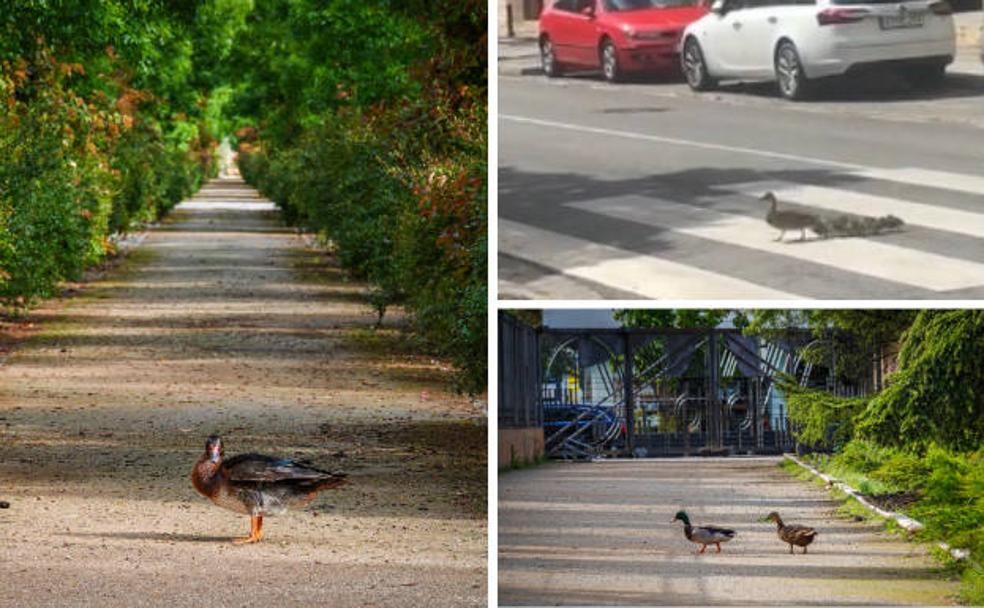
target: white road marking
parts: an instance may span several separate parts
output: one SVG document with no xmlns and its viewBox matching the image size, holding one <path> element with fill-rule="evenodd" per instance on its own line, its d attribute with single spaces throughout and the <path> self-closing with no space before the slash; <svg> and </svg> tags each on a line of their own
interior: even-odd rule
<svg viewBox="0 0 984 608">
<path fill-rule="evenodd" d="M 667 144 L 679 145 L 719 151 L 732 152 L 776 159 L 788 160 L 856 171 L 868 170 L 873 168 L 855 164 L 758 149 L 667 137 L 601 128 L 504 114 L 500 114 L 498 119 L 515 122 L 573 131 Z"/>
<path fill-rule="evenodd" d="M 776 255 L 926 289 L 939 290 L 952 290 L 984 285 L 984 264 L 962 260 L 867 239 L 851 238 L 806 241 L 798 243 L 775 242 L 776 231 L 762 220 L 656 199 L 632 196 L 572 203 L 567 206 L 641 224 L 662 227 L 679 233 Z"/>
<path fill-rule="evenodd" d="M 725 185 L 722 189 L 757 197 L 767 191 L 772 191 L 781 202 L 786 201 L 837 212 L 871 216 L 895 215 L 908 224 L 968 235 L 984 239 L 984 200 L 978 213 L 856 192 L 850 190 L 798 184 L 785 181 L 759 181 Z"/>
<path fill-rule="evenodd" d="M 759 149 L 638 133 L 504 114 L 499 115 L 500 120 L 529 124 L 558 129 L 658 143 L 694 147 L 704 149 L 745 154 L 769 158 L 787 160 L 849 170 L 860 176 L 877 179 L 984 195 L 984 176 L 971 175 L 916 168 L 882 168 L 813 157 L 785 153 Z"/>
<path fill-rule="evenodd" d="M 797 299 L 801 296 L 769 288 L 739 279 L 674 262 L 546 230 L 500 218 L 498 222 L 498 250 L 558 271 L 565 275 L 580 278 L 652 299 L 712 299 L 741 297 L 752 299 Z"/>
<path fill-rule="evenodd" d="M 869 178 L 962 192 L 984 196 L 984 175 L 971 175 L 941 171 L 918 168 L 886 169 L 871 168 L 858 173 L 863 176 Z M 984 172 L 984 160 L 982 160 L 982 172 Z M 982 210 L 984 210 L 984 202 L 982 202 Z"/>
</svg>

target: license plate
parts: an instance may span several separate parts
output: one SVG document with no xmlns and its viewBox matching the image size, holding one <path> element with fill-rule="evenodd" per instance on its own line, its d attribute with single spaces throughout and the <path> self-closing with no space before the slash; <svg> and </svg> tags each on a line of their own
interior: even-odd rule
<svg viewBox="0 0 984 608">
<path fill-rule="evenodd" d="M 895 16 L 887 16 L 879 17 L 880 28 L 884 30 L 892 29 L 915 28 L 923 27 L 924 17 L 923 13 L 906 13 Z"/>
</svg>

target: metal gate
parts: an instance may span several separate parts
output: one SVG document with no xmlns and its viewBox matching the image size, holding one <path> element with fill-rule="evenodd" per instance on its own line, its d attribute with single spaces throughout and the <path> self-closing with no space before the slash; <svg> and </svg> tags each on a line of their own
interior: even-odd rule
<svg viewBox="0 0 984 608">
<path fill-rule="evenodd" d="M 605 453 L 640 456 L 745 453 L 777 453 L 794 448 L 784 400 L 776 381 L 780 374 L 790 374 L 802 385 L 829 384 L 827 369 L 816 369 L 796 354 L 810 341 L 806 332 L 792 334 L 784 341 L 768 342 L 727 329 L 684 329 L 556 330 L 541 330 L 541 393 L 547 454 L 559 458 L 586 458 Z"/>
</svg>

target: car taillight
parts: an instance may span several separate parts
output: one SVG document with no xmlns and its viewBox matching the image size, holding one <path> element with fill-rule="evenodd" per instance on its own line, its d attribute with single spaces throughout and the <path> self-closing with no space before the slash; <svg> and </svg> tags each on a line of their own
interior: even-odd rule
<svg viewBox="0 0 984 608">
<path fill-rule="evenodd" d="M 945 0 L 940 0 L 929 5 L 930 10 L 935 14 L 943 16 L 953 14 L 953 10 L 951 4 Z"/>
<path fill-rule="evenodd" d="M 830 8 L 820 11 L 817 15 L 817 20 L 820 26 L 829 25 L 854 23 L 861 21 L 868 13 L 867 9 L 847 8 Z"/>
</svg>

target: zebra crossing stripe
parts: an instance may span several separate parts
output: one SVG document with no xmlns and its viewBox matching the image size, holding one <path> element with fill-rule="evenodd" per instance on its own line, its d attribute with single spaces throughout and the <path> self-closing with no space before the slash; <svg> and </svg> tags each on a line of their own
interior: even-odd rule
<svg viewBox="0 0 984 608">
<path fill-rule="evenodd" d="M 915 225 L 972 236 L 984 239 L 984 200 L 978 213 L 856 192 L 850 190 L 799 184 L 782 181 L 758 181 L 726 185 L 727 190 L 756 197 L 767 191 L 772 191 L 781 202 L 790 202 L 835 212 L 872 216 L 895 215 L 908 224 Z"/>
<path fill-rule="evenodd" d="M 972 175 L 917 168 L 886 169 L 874 168 L 852 171 L 853 174 L 872 179 L 902 183 L 911 185 L 931 187 L 937 189 L 963 192 L 980 196 L 984 196 L 984 175 Z M 982 172 L 984 172 L 984 161 L 982 161 Z"/>
<path fill-rule="evenodd" d="M 729 299 L 738 294 L 746 298 L 769 299 L 797 299 L 801 296 L 772 289 L 746 281 L 679 263 L 578 238 L 500 218 L 498 222 L 499 250 L 556 270 L 568 276 L 589 280 L 595 283 L 638 294 L 642 297 L 656 299 Z"/>
<path fill-rule="evenodd" d="M 762 220 L 648 197 L 628 196 L 571 203 L 571 207 L 626 221 L 668 229 L 674 232 L 725 244 L 818 264 L 924 289 L 944 291 L 984 285 L 984 264 L 962 260 L 867 239 L 857 238 L 776 242 L 776 231 Z"/>
</svg>

